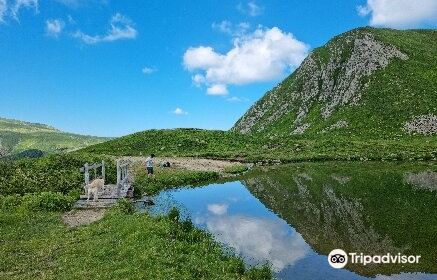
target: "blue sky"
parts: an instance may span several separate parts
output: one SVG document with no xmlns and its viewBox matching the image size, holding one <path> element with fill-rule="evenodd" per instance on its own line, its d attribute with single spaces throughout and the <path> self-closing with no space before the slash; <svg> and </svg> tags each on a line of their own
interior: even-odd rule
<svg viewBox="0 0 437 280">
<path fill-rule="evenodd" d="M 119 136 L 142 130 L 154 128 L 194 127 L 210 129 L 228 129 L 261 96 L 294 70 L 309 51 L 327 42 L 331 37 L 356 27 L 369 25 L 400 28 L 436 28 L 437 9 L 436 0 L 415 0 L 297 1 L 264 0 L 248 1 L 161 1 L 62 0 L 0 0 L 0 101 L 0 116 L 49 124 L 65 131 L 102 136 Z"/>
</svg>

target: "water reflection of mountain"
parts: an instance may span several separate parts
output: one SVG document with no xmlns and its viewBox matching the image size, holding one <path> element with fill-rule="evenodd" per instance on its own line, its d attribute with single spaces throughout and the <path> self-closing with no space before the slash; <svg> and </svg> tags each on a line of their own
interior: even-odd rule
<svg viewBox="0 0 437 280">
<path fill-rule="evenodd" d="M 268 207 L 294 227 L 317 252 L 327 255 L 332 249 L 341 248 L 349 252 L 360 252 L 371 254 L 399 253 L 421 255 L 421 263 L 412 265 L 348 265 L 347 268 L 363 275 L 389 274 L 407 271 L 437 272 L 437 210 L 435 206 L 437 202 L 437 193 L 412 187 L 404 178 L 414 178 L 423 182 L 410 174 L 420 174 L 417 170 L 413 173 L 403 168 L 372 164 L 367 166 L 335 165 L 301 165 L 284 169 L 280 168 L 244 180 L 243 183 Z"/>
</svg>

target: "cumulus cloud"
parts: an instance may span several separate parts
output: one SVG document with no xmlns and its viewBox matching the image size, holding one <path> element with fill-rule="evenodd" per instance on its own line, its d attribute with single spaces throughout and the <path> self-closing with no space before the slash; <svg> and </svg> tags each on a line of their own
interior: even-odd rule
<svg viewBox="0 0 437 280">
<path fill-rule="evenodd" d="M 226 214 L 228 209 L 228 205 L 226 204 L 211 204 L 207 205 L 207 210 L 216 215 L 221 215 Z"/>
<path fill-rule="evenodd" d="M 16 0 L 14 1 L 0 0 L 0 23 L 5 23 L 6 21 L 6 17 L 11 17 L 14 19 L 18 21 L 19 20 L 18 15 L 21 9 L 34 9 L 35 13 L 39 12 L 38 11 L 38 7 L 39 5 L 38 0 Z"/>
<path fill-rule="evenodd" d="M 156 72 L 156 69 L 152 67 L 145 67 L 142 69 L 142 73 L 146 75 Z"/>
<path fill-rule="evenodd" d="M 118 13 L 111 18 L 110 23 L 110 28 L 105 35 L 89 35 L 80 31 L 78 31 L 72 35 L 86 44 L 96 44 L 102 42 L 111 42 L 124 39 L 135 39 L 138 33 L 136 29 L 134 28 L 131 20 L 124 16 Z"/>
<path fill-rule="evenodd" d="M 210 95 L 223 96 L 228 94 L 228 91 L 226 85 L 222 84 L 213 84 L 207 88 L 207 94 Z"/>
<path fill-rule="evenodd" d="M 225 54 L 216 52 L 213 48 L 208 46 L 190 47 L 185 53 L 183 57 L 183 63 L 186 69 L 192 72 L 196 72 L 192 78 L 194 83 L 198 85 L 203 84 L 208 88 L 207 93 L 211 95 L 226 95 L 228 92 L 227 85 L 241 85 L 256 82 L 269 81 L 281 78 L 285 73 L 298 66 L 307 55 L 309 48 L 306 44 L 298 40 L 290 33 L 286 33 L 276 27 L 270 29 L 264 28 L 259 28 L 252 33 L 234 38 L 233 43 L 233 48 Z"/>
<path fill-rule="evenodd" d="M 65 26 L 65 24 L 62 20 L 56 19 L 49 19 L 51 20 L 46 20 L 46 33 L 48 36 L 57 37 L 61 34 Z"/>
<path fill-rule="evenodd" d="M 253 17 L 261 15 L 264 11 L 264 7 L 260 6 L 254 1 L 250 1 L 246 3 L 245 4 L 241 3 L 237 6 L 237 9 L 241 12 L 248 15 Z"/>
<path fill-rule="evenodd" d="M 367 0 L 367 4 L 364 6 L 358 6 L 357 9 L 359 15 L 364 17 L 370 15 L 370 25 L 375 26 L 382 26 L 396 28 L 409 28 L 416 27 L 423 23 L 437 23 L 437 0 Z"/>
<path fill-rule="evenodd" d="M 178 107 L 173 111 L 173 114 L 178 115 L 186 115 L 189 113 L 187 112 L 182 109 Z"/>
</svg>

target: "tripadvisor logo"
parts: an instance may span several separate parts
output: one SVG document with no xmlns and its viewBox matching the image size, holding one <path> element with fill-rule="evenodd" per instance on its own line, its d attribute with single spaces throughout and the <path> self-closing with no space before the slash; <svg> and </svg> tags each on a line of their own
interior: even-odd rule
<svg viewBox="0 0 437 280">
<path fill-rule="evenodd" d="M 341 268 L 345 267 L 347 263 L 360 264 L 364 265 L 371 264 L 411 264 L 418 263 L 421 257 L 420 255 L 402 255 L 401 253 L 395 254 L 388 253 L 383 255 L 366 255 L 362 253 L 347 253 L 340 249 L 334 249 L 329 253 L 328 258 L 328 263 L 334 268 Z"/>
</svg>

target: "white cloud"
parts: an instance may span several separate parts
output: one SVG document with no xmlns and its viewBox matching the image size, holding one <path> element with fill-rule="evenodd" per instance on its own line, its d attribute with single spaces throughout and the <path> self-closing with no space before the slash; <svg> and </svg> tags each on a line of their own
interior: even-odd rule
<svg viewBox="0 0 437 280">
<path fill-rule="evenodd" d="M 250 24 L 246 22 L 241 22 L 237 24 L 234 24 L 229 21 L 225 20 L 224 20 L 219 23 L 213 23 L 212 26 L 213 29 L 225 34 L 227 34 L 235 37 L 237 36 L 241 36 L 247 33 L 247 32 L 250 28 Z"/>
<path fill-rule="evenodd" d="M 208 210 L 209 211 L 216 215 L 221 215 L 226 214 L 228 209 L 228 205 L 226 204 L 210 204 L 206 206 Z"/>
<path fill-rule="evenodd" d="M 238 85 L 247 84 L 255 82 L 269 81 L 281 78 L 285 74 L 292 68 L 297 67 L 307 55 L 309 48 L 306 44 L 296 39 L 292 34 L 283 32 L 277 26 L 270 29 L 259 28 L 251 34 L 235 37 L 233 41 L 233 48 L 225 54 L 218 53 L 213 48 L 208 46 L 190 47 L 185 53 L 183 59 L 183 63 L 186 69 L 193 72 L 197 72 L 192 78 L 195 83 L 199 84 L 203 84 L 208 87 L 207 93 L 213 95 L 224 95 L 228 93 L 227 86 L 231 84 Z"/>
<path fill-rule="evenodd" d="M 234 96 L 232 97 L 230 97 L 226 99 L 228 102 L 237 103 L 244 101 L 244 100 L 238 97 Z"/>
<path fill-rule="evenodd" d="M 135 39 L 138 33 L 136 29 L 134 28 L 131 20 L 125 17 L 119 13 L 116 13 L 111 19 L 110 23 L 111 27 L 105 35 L 89 35 L 79 31 L 73 34 L 73 37 L 80 39 L 83 43 L 88 44 L 96 44 L 102 42 L 111 42 L 124 39 Z"/>
<path fill-rule="evenodd" d="M 358 6 L 357 9 L 359 16 L 365 16 L 370 15 L 370 25 L 375 26 L 381 26 L 397 28 L 411 28 L 419 26 L 422 23 L 437 23 L 437 0 L 367 0 L 367 4 L 364 6 Z"/>
<path fill-rule="evenodd" d="M 248 3 L 244 4 L 240 3 L 237 7 L 237 9 L 241 12 L 245 14 L 247 14 L 253 17 L 260 15 L 264 12 L 264 7 L 260 6 L 254 1 L 249 1 Z"/>
<path fill-rule="evenodd" d="M 309 252 L 308 246 L 300 235 L 295 232 L 291 234 L 284 228 L 284 223 L 274 220 L 236 215 L 234 216 L 223 215 L 210 218 L 206 221 L 207 229 L 221 242 L 235 249 L 237 254 L 241 254 L 246 261 L 256 264 L 262 263 L 267 261 L 272 264 L 274 272 L 278 272 L 288 266 L 294 265 L 298 261 L 304 258 Z"/>
<path fill-rule="evenodd" d="M 6 0 L 0 0 L 0 23 L 4 23 L 5 22 L 6 12 L 7 14 L 7 9 L 8 9 Z"/>
<path fill-rule="evenodd" d="M 11 13 L 14 18 L 18 20 L 18 14 L 20 10 L 20 9 L 25 8 L 30 9 L 34 9 L 36 13 L 37 11 L 38 13 L 38 0 L 16 0 L 14 5 L 11 8 Z"/>
<path fill-rule="evenodd" d="M 205 69 L 217 66 L 221 64 L 222 59 L 222 55 L 216 53 L 212 47 L 199 46 L 195 48 L 191 47 L 185 52 L 184 57 L 184 63 L 185 67 L 189 70 L 200 69 Z"/>
<path fill-rule="evenodd" d="M 182 109 L 178 107 L 173 111 L 173 114 L 180 115 L 186 115 L 189 113 L 187 112 Z"/>
<path fill-rule="evenodd" d="M 65 26 L 65 23 L 61 20 L 57 19 L 54 19 L 50 20 L 46 20 L 46 33 L 48 36 L 57 37 L 61 34 Z"/>
<path fill-rule="evenodd" d="M 228 91 L 226 85 L 222 84 L 216 84 L 209 86 L 207 89 L 207 94 L 210 95 L 223 96 L 228 94 Z"/>
<path fill-rule="evenodd" d="M 18 0 L 12 1 L 4 0 L 0 0 L 0 23 L 5 23 L 6 21 L 6 17 L 11 17 L 16 20 L 19 21 L 18 15 L 21 9 L 25 8 L 26 9 L 34 9 L 35 13 L 38 13 L 38 0 Z"/>
<path fill-rule="evenodd" d="M 55 1 L 64 5 L 70 8 L 75 9 L 91 4 L 104 5 L 108 4 L 108 0 L 55 0 Z"/>
<path fill-rule="evenodd" d="M 196 74 L 192 76 L 192 80 L 195 85 L 199 87 L 200 86 L 204 83 L 205 83 L 205 77 L 203 75 L 199 74 Z"/>
<path fill-rule="evenodd" d="M 146 75 L 156 72 L 156 68 L 150 67 L 145 67 L 142 69 L 142 73 Z"/>
</svg>

